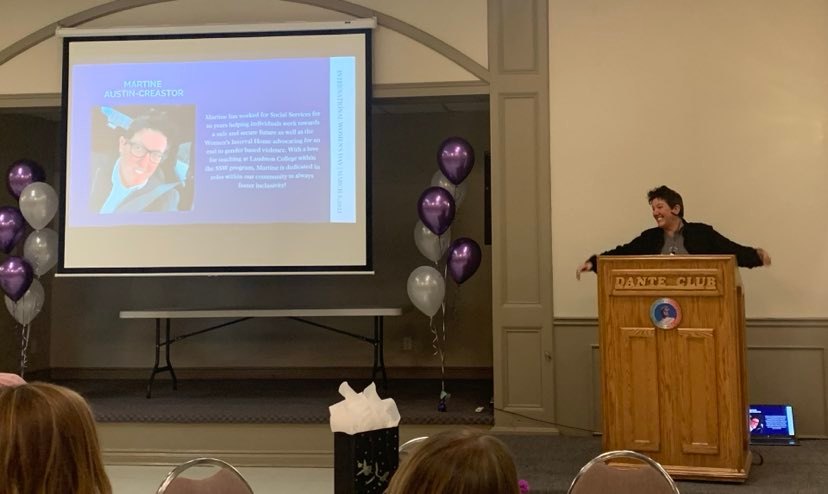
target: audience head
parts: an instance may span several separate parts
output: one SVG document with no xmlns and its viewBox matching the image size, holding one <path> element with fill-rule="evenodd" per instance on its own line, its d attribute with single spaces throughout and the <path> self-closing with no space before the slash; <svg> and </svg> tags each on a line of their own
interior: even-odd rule
<svg viewBox="0 0 828 494">
<path fill-rule="evenodd" d="M 44 383 L 33 383 L 10 387 L 0 388 L 0 482 L 0 492 L 7 494 L 112 494 L 112 489 L 104 469 L 92 414 L 85 400 L 75 392 L 60 386 Z"/>
<path fill-rule="evenodd" d="M 469 429 L 458 429 L 441 433 L 426 440 L 404 461 L 391 480 L 386 494 L 519 494 L 518 480 L 514 461 L 505 444 L 493 436 Z"/>
<path fill-rule="evenodd" d="M 0 387 L 18 386 L 27 383 L 24 379 L 16 374 L 8 373 L 0 373 Z"/>
</svg>

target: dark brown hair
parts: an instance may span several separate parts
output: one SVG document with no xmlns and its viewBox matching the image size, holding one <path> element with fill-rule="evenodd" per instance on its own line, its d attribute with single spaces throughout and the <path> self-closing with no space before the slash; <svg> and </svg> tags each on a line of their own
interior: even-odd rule
<svg viewBox="0 0 828 494">
<path fill-rule="evenodd" d="M 661 199 L 665 201 L 672 210 L 677 204 L 680 208 L 678 216 L 682 218 L 684 217 L 684 209 L 683 200 L 680 194 L 674 190 L 671 189 L 665 185 L 663 185 L 649 191 L 647 195 L 649 204 L 655 199 Z"/>
</svg>

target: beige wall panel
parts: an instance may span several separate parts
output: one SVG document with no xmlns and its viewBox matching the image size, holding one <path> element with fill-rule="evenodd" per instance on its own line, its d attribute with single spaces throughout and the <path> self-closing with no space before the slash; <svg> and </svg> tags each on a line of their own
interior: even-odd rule
<svg viewBox="0 0 828 494">
<path fill-rule="evenodd" d="M 435 2 L 410 1 L 400 0 L 393 1 L 383 0 L 354 0 L 353 3 L 367 7 L 402 20 L 438 38 L 464 53 L 484 67 L 488 67 L 488 52 L 487 48 L 488 30 L 488 12 L 486 0 L 458 0 Z"/>
<path fill-rule="evenodd" d="M 545 212 L 539 211 L 538 185 L 537 138 L 531 130 L 537 120 L 537 98 L 533 95 L 501 94 L 504 163 L 500 166 L 502 194 L 495 207 L 500 208 L 499 217 L 501 221 L 503 247 L 500 261 L 506 266 L 503 296 L 503 303 L 539 304 L 541 300 L 539 242 L 536 220 L 528 219 L 545 217 Z"/>
<path fill-rule="evenodd" d="M 501 18 L 505 20 L 499 33 L 498 42 L 504 46 L 508 44 L 509 48 L 509 55 L 502 60 L 502 72 L 507 73 L 525 71 L 529 72 L 538 70 L 537 58 L 538 52 L 538 36 L 534 28 L 538 25 L 533 21 L 538 17 L 537 3 L 528 1 L 514 2 L 505 1 L 500 4 L 501 11 Z M 508 9 L 508 13 L 502 12 Z"/>
<path fill-rule="evenodd" d="M 505 335 L 505 378 L 507 394 L 504 406 L 515 408 L 543 408 L 542 355 L 541 357 L 542 341 L 540 330 L 529 328 L 505 328 Z"/>
<path fill-rule="evenodd" d="M 440 82 L 477 81 L 476 77 L 451 61 L 408 37 L 386 28 L 379 27 L 375 30 L 373 66 L 374 84 L 388 84 Z"/>
<path fill-rule="evenodd" d="M 590 381 L 592 387 L 592 391 L 591 395 L 593 403 L 593 408 L 592 421 L 585 429 L 592 431 L 601 431 L 603 422 L 603 408 L 601 366 L 602 365 L 600 348 L 596 343 L 590 346 L 591 365 L 592 373 Z"/>
<path fill-rule="evenodd" d="M 552 328 L 552 308 L 549 216 L 547 62 L 547 1 L 514 2 L 509 0 L 489 0 L 489 36 L 492 112 L 492 213 L 493 247 L 496 257 L 493 261 L 493 320 L 495 387 L 495 402 L 498 407 L 515 407 L 523 417 L 501 413 L 495 416 L 497 426 L 506 429 L 556 431 L 554 347 Z M 538 340 L 517 353 L 506 342 L 514 328 L 537 328 Z M 515 369 L 521 369 L 528 382 L 514 378 Z M 519 400 L 534 405 L 521 407 Z M 539 15 L 526 15 L 530 11 Z"/>
<path fill-rule="evenodd" d="M 554 361 L 556 417 L 563 431 L 597 430 L 601 428 L 600 402 L 594 399 L 601 396 L 601 380 L 600 353 L 597 347 L 597 325 L 587 326 L 561 324 L 554 327 Z"/>
<path fill-rule="evenodd" d="M 10 60 L 4 64 L 0 65 L 0 95 L 33 94 L 60 94 L 61 90 L 62 70 L 62 43 L 59 39 L 52 37 Z"/>
<path fill-rule="evenodd" d="M 826 133 L 828 126 L 828 42 L 825 32 L 828 3 L 813 1 L 744 0 L 687 2 L 639 0 L 624 2 L 549 1 L 551 169 L 554 293 L 556 317 L 595 316 L 595 285 L 592 275 L 577 283 L 571 273 L 589 255 L 627 241 L 654 224 L 645 198 L 647 189 L 666 183 L 683 193 L 688 220 L 709 223 L 736 242 L 767 248 L 773 257 L 772 269 L 743 270 L 748 317 L 823 317 L 828 315 L 828 245 L 828 224 L 812 221 L 828 208 L 828 196 L 822 192 L 828 180 Z"/>
<path fill-rule="evenodd" d="M 826 427 L 826 414 L 825 347 L 789 347 L 785 346 L 761 347 L 749 345 L 747 354 L 749 374 L 749 399 L 751 403 L 783 404 L 788 403 L 793 405 L 796 424 L 800 434 L 817 434 L 821 436 L 828 435 Z"/>
</svg>

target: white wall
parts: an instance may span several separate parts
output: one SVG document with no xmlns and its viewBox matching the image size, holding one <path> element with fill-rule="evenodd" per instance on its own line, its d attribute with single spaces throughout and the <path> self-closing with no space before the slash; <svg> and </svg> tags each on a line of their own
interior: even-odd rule
<svg viewBox="0 0 828 494">
<path fill-rule="evenodd" d="M 574 269 L 590 255 L 627 241 L 654 224 L 645 196 L 648 189 L 666 183 L 684 196 L 688 220 L 710 223 L 734 241 L 767 249 L 774 259 L 771 269 L 741 270 L 747 293 L 747 317 L 828 317 L 828 250 L 826 133 L 828 109 L 828 3 L 823 1 L 731 0 L 633 0 L 616 3 L 602 0 L 550 0 L 550 81 L 554 310 L 556 317 L 596 316 L 596 284 L 594 275 L 576 283 Z"/>
</svg>

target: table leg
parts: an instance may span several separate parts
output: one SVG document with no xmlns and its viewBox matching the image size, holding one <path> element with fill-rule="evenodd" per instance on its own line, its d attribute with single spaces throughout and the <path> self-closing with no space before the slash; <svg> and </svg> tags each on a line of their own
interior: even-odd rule
<svg viewBox="0 0 828 494">
<path fill-rule="evenodd" d="M 156 318 L 155 331 L 156 339 L 154 364 L 147 387 L 146 399 L 151 398 L 152 387 L 156 375 L 164 371 L 169 371 L 172 377 L 173 389 L 177 391 L 177 379 L 174 370 L 170 361 L 170 347 L 172 342 L 170 338 L 170 330 L 171 322 L 169 318 L 165 318 L 165 339 L 163 344 L 161 340 L 161 318 Z M 165 367 L 159 367 L 160 353 L 160 347 L 165 345 Z"/>
<path fill-rule="evenodd" d="M 374 352 L 373 358 L 372 381 L 376 382 L 376 376 L 379 370 L 382 375 L 382 384 L 383 390 L 387 390 L 387 378 L 384 360 L 384 345 L 383 316 L 374 316 L 374 335 L 372 341 Z"/>
<path fill-rule="evenodd" d="M 383 382 L 383 389 L 387 391 L 387 381 L 386 368 L 384 362 L 384 318 L 381 316 L 377 316 L 379 329 L 378 334 L 379 358 L 379 362 L 382 374 Z"/>
<path fill-rule="evenodd" d="M 161 341 L 160 330 L 160 319 L 156 318 L 155 323 L 155 356 L 153 369 L 152 369 L 147 388 L 146 399 L 152 398 L 151 397 L 152 388 L 155 376 L 159 371 L 159 361 Z"/>
<path fill-rule="evenodd" d="M 177 378 L 174 371 L 170 361 L 170 348 L 171 344 L 170 335 L 170 330 L 171 322 L 168 317 L 166 320 L 166 347 L 165 351 L 166 365 L 166 369 L 170 371 L 173 383 L 173 390 L 177 390 Z"/>
</svg>

